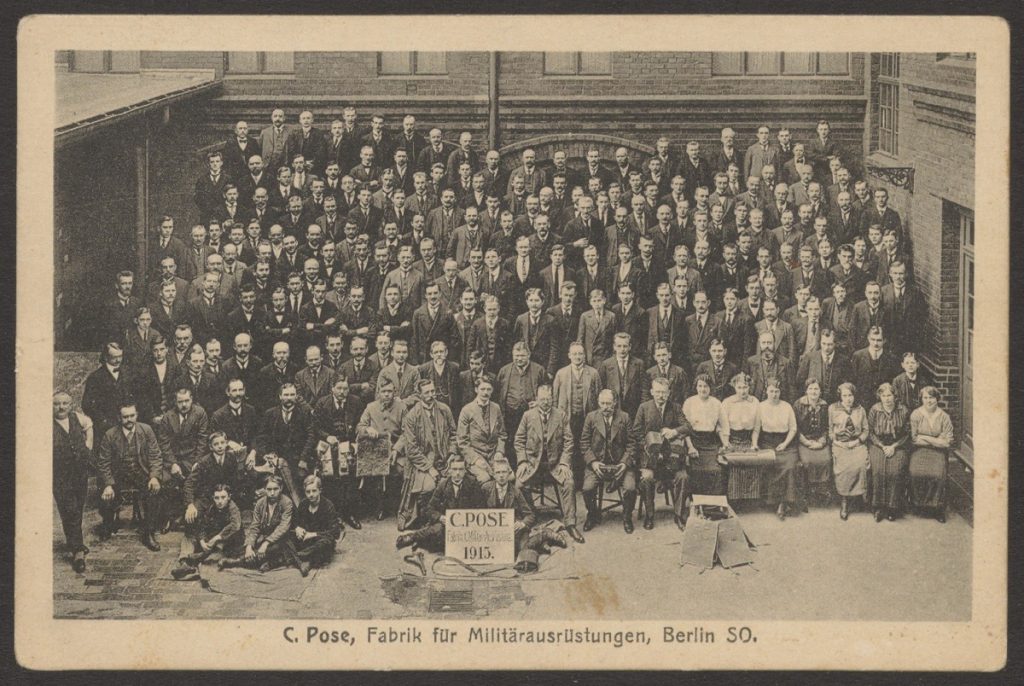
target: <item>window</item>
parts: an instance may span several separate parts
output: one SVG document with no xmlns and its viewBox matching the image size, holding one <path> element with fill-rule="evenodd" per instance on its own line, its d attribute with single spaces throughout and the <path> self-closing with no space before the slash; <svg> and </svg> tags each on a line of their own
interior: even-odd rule
<svg viewBox="0 0 1024 686">
<path fill-rule="evenodd" d="M 112 72 L 117 73 L 131 73 L 140 71 L 140 52 L 136 51 L 72 51 L 72 69 L 77 72 L 98 73 Z"/>
<path fill-rule="evenodd" d="M 611 53 L 607 52 L 544 52 L 544 74 L 560 76 L 592 76 L 611 75 Z"/>
<path fill-rule="evenodd" d="M 294 72 L 294 52 L 226 52 L 226 71 L 231 74 L 289 74 Z"/>
<path fill-rule="evenodd" d="M 878 125 L 878 149 L 894 156 L 899 155 L 899 99 L 900 53 L 882 53 L 879 58 L 879 70 L 878 85 L 879 89 L 877 121 Z"/>
<path fill-rule="evenodd" d="M 446 52 L 378 52 L 379 75 L 447 75 Z"/>
<path fill-rule="evenodd" d="M 976 61 L 976 53 L 972 52 L 947 52 L 945 53 L 936 53 L 936 61 L 952 60 L 973 61 Z"/>
<path fill-rule="evenodd" d="M 716 76 L 832 76 L 849 74 L 849 53 L 747 52 L 717 52 L 712 54 L 712 74 Z"/>
</svg>

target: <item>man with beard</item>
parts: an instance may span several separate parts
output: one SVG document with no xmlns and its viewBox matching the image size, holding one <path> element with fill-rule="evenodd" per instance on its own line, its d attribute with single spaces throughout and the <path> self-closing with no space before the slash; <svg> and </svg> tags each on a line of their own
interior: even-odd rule
<svg viewBox="0 0 1024 686">
<path fill-rule="evenodd" d="M 259 454 L 274 453 L 285 460 L 292 474 L 301 480 L 315 469 L 311 462 L 315 447 L 312 415 L 309 410 L 300 403 L 295 385 L 289 381 L 281 385 L 277 394 L 279 405 L 264 412 L 256 440 Z M 300 495 L 289 484 L 289 494 L 296 498 Z"/>
<path fill-rule="evenodd" d="M 757 343 L 759 352 L 749 357 L 746 363 L 746 373 L 751 377 L 750 388 L 750 395 L 762 401 L 767 398 L 767 382 L 772 379 L 779 381 L 782 400 L 789 402 L 797 400 L 793 395 L 793 370 L 789 359 L 778 352 L 775 334 L 765 329 L 758 332 Z"/>
<path fill-rule="evenodd" d="M 394 454 L 401 435 L 404 418 L 408 406 L 402 398 L 396 396 L 396 385 L 390 378 L 382 374 L 377 383 L 377 399 L 368 404 L 362 414 L 356 428 L 357 439 L 384 440 L 392 456 L 391 467 L 394 467 Z M 389 488 L 389 481 L 393 486 L 394 480 L 390 474 L 363 477 L 364 492 L 373 509 L 377 521 L 383 521 L 387 513 L 386 499 Z M 395 350 L 400 350 L 402 341 L 397 341 Z M 410 370 L 405 371 L 410 374 Z"/>
</svg>

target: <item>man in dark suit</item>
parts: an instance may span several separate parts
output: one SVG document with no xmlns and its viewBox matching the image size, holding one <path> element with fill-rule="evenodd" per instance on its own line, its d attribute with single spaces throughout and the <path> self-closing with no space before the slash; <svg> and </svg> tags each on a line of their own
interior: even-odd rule
<svg viewBox="0 0 1024 686">
<path fill-rule="evenodd" d="M 116 292 L 103 303 L 99 317 L 100 323 L 100 333 L 104 341 L 122 341 L 138 310 L 143 304 L 142 299 L 133 295 L 134 283 L 134 273 L 126 270 L 118 273 L 116 277 Z"/>
<path fill-rule="evenodd" d="M 871 406 L 876 400 L 876 392 L 879 385 L 891 382 L 901 371 L 900 364 L 896 357 L 886 348 L 884 331 L 880 327 L 874 326 L 867 332 L 867 346 L 853 353 L 851 364 L 852 381 L 856 388 L 857 400 L 862 406 Z"/>
<path fill-rule="evenodd" d="M 861 233 L 866 235 L 869 227 L 877 225 L 881 227 L 882 236 L 887 229 L 895 229 L 898 243 L 903 246 L 905 242 L 901 218 L 897 212 L 888 206 L 889 196 L 886 188 L 875 188 L 873 194 L 874 203 L 865 208 L 861 220 Z"/>
<path fill-rule="evenodd" d="M 472 347 L 482 356 L 484 367 L 488 373 L 495 374 L 510 361 L 511 347 L 513 343 L 513 336 L 512 325 L 505 319 L 499 316 L 500 306 L 498 297 L 492 294 L 485 294 L 484 299 L 484 314 L 474 322 L 471 335 Z"/>
<path fill-rule="evenodd" d="M 448 158 L 454 150 L 455 146 L 446 142 L 442 138 L 443 134 L 440 129 L 436 128 L 430 130 L 426 147 L 422 148 L 414 159 L 412 158 L 415 162 L 417 170 L 424 172 L 429 176 L 429 173 L 434 164 L 439 164 L 446 165 Z"/>
<path fill-rule="evenodd" d="M 596 363 L 602 388 L 614 391 L 616 402 L 616 409 L 625 411 L 629 416 L 634 416 L 641 403 L 644 383 L 645 364 L 638 358 L 631 356 L 631 340 L 628 334 L 616 332 L 613 343 L 614 354 L 601 362 Z"/>
<path fill-rule="evenodd" d="M 368 343 L 367 338 L 362 335 L 354 335 L 349 343 L 350 357 L 339 369 L 339 376 L 345 378 L 348 382 L 348 388 L 353 398 L 359 401 L 364 408 L 374 399 L 376 381 L 381 368 L 374 358 L 367 358 Z"/>
<path fill-rule="evenodd" d="M 287 462 L 291 472 L 301 482 L 306 476 L 314 471 L 315 466 L 312 462 L 315 444 L 315 437 L 312 415 L 298 400 L 298 393 L 293 383 L 285 383 L 280 386 L 277 397 L 279 401 L 278 406 L 268 409 L 263 415 L 259 434 L 256 439 L 259 454 L 274 453 Z"/>
<path fill-rule="evenodd" d="M 852 380 L 852 369 L 849 357 L 837 353 L 835 332 L 830 329 L 823 329 L 820 335 L 819 348 L 805 353 L 800 360 L 796 376 L 796 393 L 802 393 L 809 379 L 816 379 L 821 387 L 822 399 L 831 404 L 839 400 L 838 388 L 841 384 Z"/>
<path fill-rule="evenodd" d="M 756 131 L 757 141 L 749 146 L 744 156 L 743 168 L 743 177 L 747 179 L 752 176 L 760 177 L 761 170 L 766 165 L 771 165 L 778 169 L 782 167 L 779 150 L 777 146 L 770 141 L 770 130 L 768 126 L 762 124 Z"/>
<path fill-rule="evenodd" d="M 118 423 L 104 433 L 98 444 L 97 467 L 102 485 L 99 508 L 102 520 L 100 537 L 103 541 L 119 528 L 118 513 L 126 497 L 134 497 L 141 510 L 142 520 L 140 535 L 143 544 L 152 551 L 160 551 L 160 546 L 155 537 L 161 511 L 162 464 L 158 441 L 151 427 L 137 421 L 137 409 L 129 399 L 117 402 Z"/>
<path fill-rule="evenodd" d="M 673 362 L 682 366 L 688 364 L 688 336 L 685 323 L 685 314 L 672 305 L 672 294 L 671 287 L 666 283 L 662 283 L 657 288 L 656 292 L 658 303 L 647 310 L 647 333 L 646 358 L 649 365 L 654 359 L 654 350 L 657 343 L 664 342 L 668 344 Z"/>
<path fill-rule="evenodd" d="M 884 331 L 888 331 L 891 320 L 887 309 L 881 299 L 881 288 L 877 282 L 872 280 L 867 282 L 864 289 L 865 300 L 854 304 L 850 324 L 850 342 L 851 350 L 859 350 L 867 346 L 868 332 L 875 327 L 881 327 Z"/>
<path fill-rule="evenodd" d="M 222 153 L 218 151 L 207 153 L 207 171 L 196 181 L 193 199 L 198 210 L 200 221 L 204 223 L 212 217 L 223 200 L 223 187 L 231 181 L 230 177 L 223 169 L 224 162 Z"/>
<path fill-rule="evenodd" d="M 483 491 L 475 478 L 467 474 L 466 463 L 462 457 L 455 457 L 448 462 L 448 474 L 435 489 L 427 506 L 427 516 L 430 523 L 424 527 L 398 536 L 395 546 L 400 549 L 411 546 L 435 550 L 443 550 L 447 510 L 452 509 L 478 508 L 484 505 Z"/>
<path fill-rule="evenodd" d="M 325 476 L 327 489 L 333 497 L 340 520 L 354 529 L 361 529 L 361 524 L 355 515 L 358 479 L 355 474 L 354 452 L 340 453 L 341 444 L 355 441 L 357 424 L 365 407 L 360 399 L 350 394 L 349 380 L 343 373 L 335 377 L 330 393 L 316 402 L 313 413 L 315 437 L 329 446 L 333 474 Z"/>
<path fill-rule="evenodd" d="M 820 120 L 816 128 L 817 134 L 810 144 L 808 152 L 808 158 L 815 170 L 815 178 L 823 182 L 829 175 L 829 161 L 840 156 L 840 150 L 838 144 L 831 136 L 831 131 L 829 122 L 825 120 Z"/>
<path fill-rule="evenodd" d="M 851 192 L 840 191 L 835 199 L 828 218 L 828 226 L 834 234 L 838 244 L 850 244 L 861 232 L 863 224 L 862 211 L 853 205 Z"/>
<path fill-rule="evenodd" d="M 923 296 L 917 288 L 907 284 L 907 268 L 905 262 L 895 261 L 889 264 L 889 274 L 891 282 L 881 289 L 882 308 L 889 313 L 890 329 L 886 332 L 888 349 L 900 360 L 906 351 L 919 352 L 921 345 L 921 335 L 926 315 L 926 306 Z"/>
<path fill-rule="evenodd" d="M 163 473 L 162 480 L 165 486 L 163 497 L 169 502 L 180 502 L 183 484 L 195 465 L 208 449 L 209 423 L 208 413 L 200 406 L 194 403 L 191 390 L 185 386 L 174 391 L 174 405 L 157 418 L 153 424 L 163 461 Z M 166 530 L 173 521 L 180 520 L 181 514 L 171 507 L 166 513 Z"/>
<path fill-rule="evenodd" d="M 775 336 L 769 330 L 763 330 L 758 333 L 757 340 L 758 352 L 747 358 L 745 371 L 751 377 L 750 388 L 750 394 L 763 402 L 767 396 L 767 382 L 773 378 L 779 380 L 782 399 L 791 403 L 795 401 L 793 386 L 793 378 L 794 372 L 790 359 L 777 352 L 778 347 Z"/>
<path fill-rule="evenodd" d="M 568 347 L 571 343 L 577 340 L 580 315 L 580 308 L 576 307 L 576 284 L 572 282 L 565 282 L 561 285 L 559 301 L 545 311 L 550 320 L 550 353 L 546 367 L 548 375 L 552 377 L 556 371 L 567 364 Z"/>
<path fill-rule="evenodd" d="M 688 336 L 688 348 L 689 352 L 688 369 L 694 370 L 704 361 L 709 359 L 709 347 L 712 341 L 718 338 L 717 321 L 709 311 L 710 301 L 706 292 L 702 291 L 696 291 L 693 296 L 694 313 L 686 317 L 686 328 Z"/>
<path fill-rule="evenodd" d="M 81 405 L 83 411 L 93 422 L 94 436 L 102 437 L 108 429 L 117 425 L 119 421 L 119 403 L 130 400 L 132 388 L 132 378 L 122 366 L 123 358 L 123 351 L 120 344 L 112 342 L 105 344 L 101 358 L 101 365 L 86 377 Z"/>
<path fill-rule="evenodd" d="M 735 393 L 731 383 L 732 379 L 738 371 L 738 367 L 726 359 L 726 349 L 721 340 L 716 338 L 709 343 L 709 359 L 702 362 L 696 367 L 694 374 L 693 392 L 696 393 L 696 378 L 703 376 L 707 377 L 711 390 L 711 394 L 721 401 Z"/>
<path fill-rule="evenodd" d="M 313 113 L 307 110 L 299 114 L 299 127 L 291 131 L 287 137 L 284 152 L 286 160 L 293 160 L 297 155 L 301 155 L 304 159 L 307 170 L 321 177 L 327 161 L 327 146 L 321 131 L 313 126 Z"/>
<path fill-rule="evenodd" d="M 250 157 L 262 155 L 262 149 L 258 142 L 248 137 L 248 124 L 244 121 L 240 121 L 235 124 L 233 135 L 226 140 L 223 149 L 224 171 L 233 179 L 239 180 L 247 175 Z"/>
<path fill-rule="evenodd" d="M 738 369 L 742 366 L 745 359 L 752 322 L 750 316 L 739 307 L 738 293 L 735 289 L 727 287 L 723 294 L 723 300 L 724 308 L 715 314 L 717 337 L 725 347 L 727 360 Z"/>
<path fill-rule="evenodd" d="M 633 442 L 636 447 L 640 479 L 639 490 L 644 506 L 644 528 L 649 530 L 654 528 L 655 490 L 657 482 L 671 480 L 674 497 L 674 516 L 676 524 L 681 529 L 685 527 L 686 517 L 685 503 L 688 493 L 688 476 L 683 461 L 669 450 L 669 442 L 687 437 L 691 432 L 689 423 L 682 414 L 681 406 L 668 403 L 669 385 L 665 379 L 656 379 L 652 384 L 651 390 L 652 400 L 643 403 L 637 412 L 632 426 Z M 658 433 L 664 442 L 656 449 L 648 444 L 647 438 L 649 433 Z"/>
</svg>

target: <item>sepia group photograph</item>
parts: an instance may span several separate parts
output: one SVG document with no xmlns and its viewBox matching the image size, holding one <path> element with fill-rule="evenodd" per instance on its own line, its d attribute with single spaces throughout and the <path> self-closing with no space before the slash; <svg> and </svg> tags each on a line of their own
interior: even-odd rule
<svg viewBox="0 0 1024 686">
<path fill-rule="evenodd" d="M 32 668 L 632 668 L 999 669 L 1006 656 L 1008 223 L 1009 38 L 999 19 L 931 17 L 421 16 L 416 37 L 399 41 L 400 17 L 188 17 L 27 17 L 19 33 L 19 124 L 18 224 L 16 656 Z"/>
</svg>

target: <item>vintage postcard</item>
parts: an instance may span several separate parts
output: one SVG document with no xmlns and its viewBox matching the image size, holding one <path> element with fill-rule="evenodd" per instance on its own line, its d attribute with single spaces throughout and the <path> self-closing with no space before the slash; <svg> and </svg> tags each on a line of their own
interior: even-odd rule
<svg viewBox="0 0 1024 686">
<path fill-rule="evenodd" d="M 31 669 L 820 669 L 999 670 L 1006 657 L 1008 250 L 1009 30 L 999 19 L 975 17 L 562 16 L 240 17 L 38 16 L 19 27 L 16 657 Z"/>
</svg>

